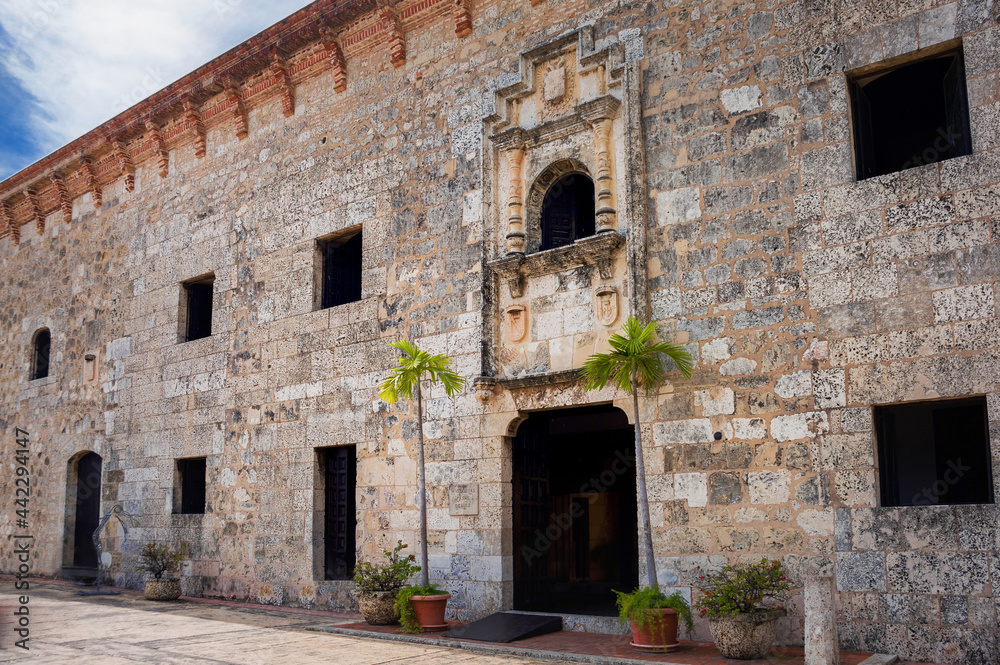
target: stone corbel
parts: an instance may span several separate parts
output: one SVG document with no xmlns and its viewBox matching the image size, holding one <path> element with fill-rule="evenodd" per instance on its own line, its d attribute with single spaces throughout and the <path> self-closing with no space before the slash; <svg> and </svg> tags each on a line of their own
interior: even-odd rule
<svg viewBox="0 0 1000 665">
<path fill-rule="evenodd" d="M 38 201 L 37 193 L 34 189 L 28 188 L 22 192 L 28 202 L 32 217 L 36 225 L 37 235 L 43 235 L 45 230 L 45 216 L 42 211 Z"/>
<path fill-rule="evenodd" d="M 345 58 L 335 33 L 332 28 L 325 26 L 320 30 L 323 36 L 324 46 L 333 71 L 334 87 L 334 92 L 344 92 L 347 87 L 347 74 Z"/>
<path fill-rule="evenodd" d="M 284 60 L 279 52 L 276 49 L 272 54 L 272 62 L 270 68 L 272 78 L 279 89 L 279 93 L 281 98 L 282 110 L 284 117 L 290 117 L 294 115 L 294 88 Z"/>
<path fill-rule="evenodd" d="M 80 161 L 80 172 L 92 197 L 92 201 L 97 211 L 101 210 L 103 203 L 103 193 L 102 188 L 94 172 L 94 167 L 92 158 L 88 156 L 83 156 Z"/>
<path fill-rule="evenodd" d="M 237 139 L 242 140 L 248 137 L 248 120 L 238 82 L 234 79 L 230 77 L 225 87 L 226 97 L 231 107 L 231 114 L 235 123 Z"/>
<path fill-rule="evenodd" d="M 475 391 L 475 395 L 478 401 L 485 405 L 494 395 L 498 382 L 495 378 L 483 376 L 474 379 L 473 384 Z"/>
<path fill-rule="evenodd" d="M 154 121 L 150 120 L 145 123 L 147 135 L 147 140 L 153 143 L 153 148 L 157 158 L 158 173 L 161 178 L 167 177 L 169 166 L 169 155 L 159 127 Z"/>
<path fill-rule="evenodd" d="M 453 10 L 456 27 L 455 31 L 458 38 L 462 38 L 471 34 L 473 30 L 471 13 L 470 0 L 453 0 Z"/>
<path fill-rule="evenodd" d="M 490 266 L 493 270 L 507 285 L 512 298 L 519 298 L 524 295 L 525 277 L 521 269 L 524 259 L 523 255 L 517 254 L 496 260 L 490 263 Z"/>
<path fill-rule="evenodd" d="M 392 65 L 396 68 L 405 65 L 406 59 L 404 33 L 394 5 L 387 3 L 380 8 L 380 15 L 386 30 L 390 51 L 390 60 Z"/>
<path fill-rule="evenodd" d="M 72 199 L 69 195 L 63 179 L 59 174 L 53 173 L 50 177 L 56 192 L 59 203 L 60 209 L 63 214 L 64 222 L 69 223 L 72 218 Z"/>
<path fill-rule="evenodd" d="M 13 219 L 13 215 L 8 203 L 5 201 L 0 201 L 0 218 L 3 222 L 5 227 L 9 232 L 11 236 L 13 244 L 16 246 L 20 244 L 20 229 Z"/>
<path fill-rule="evenodd" d="M 523 254 L 525 250 L 525 235 L 523 213 L 523 170 L 524 150 L 523 145 L 510 148 L 506 151 L 509 169 L 508 198 L 508 228 L 506 236 L 508 254 Z"/>
<path fill-rule="evenodd" d="M 206 133 L 202 121 L 200 112 L 192 99 L 186 99 L 183 104 L 185 121 L 188 130 L 193 132 L 195 136 L 195 156 L 199 159 L 205 157 L 207 149 L 206 142 Z"/>
<path fill-rule="evenodd" d="M 120 172 L 124 179 L 125 189 L 128 193 L 134 191 L 135 183 L 135 169 L 131 159 L 130 153 L 124 140 L 119 137 L 113 137 L 108 140 L 112 148 Z"/>
</svg>

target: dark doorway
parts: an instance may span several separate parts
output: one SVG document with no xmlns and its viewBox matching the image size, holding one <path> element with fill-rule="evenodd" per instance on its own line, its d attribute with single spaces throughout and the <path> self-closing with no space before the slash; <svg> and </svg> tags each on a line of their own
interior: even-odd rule
<svg viewBox="0 0 1000 665">
<path fill-rule="evenodd" d="M 623 411 L 609 405 L 534 413 L 520 426 L 513 442 L 514 609 L 608 616 L 616 615 L 612 589 L 631 590 L 638 585 L 637 508 L 633 429 Z"/>
<path fill-rule="evenodd" d="M 356 450 L 353 445 L 319 449 L 320 461 L 324 474 L 324 567 L 325 579 L 331 580 L 350 579 L 355 566 L 356 548 Z"/>
<path fill-rule="evenodd" d="M 97 553 L 93 541 L 93 534 L 100 520 L 100 506 L 102 459 L 97 453 L 88 452 L 77 461 L 76 501 L 73 548 L 73 567 L 97 569 Z"/>
<path fill-rule="evenodd" d="M 595 231 L 595 191 L 593 181 L 587 176 L 581 173 L 572 173 L 561 178 L 552 185 L 544 196 L 540 216 L 542 237 L 541 250 L 546 250 L 570 244 L 578 239 L 594 235 Z"/>
</svg>

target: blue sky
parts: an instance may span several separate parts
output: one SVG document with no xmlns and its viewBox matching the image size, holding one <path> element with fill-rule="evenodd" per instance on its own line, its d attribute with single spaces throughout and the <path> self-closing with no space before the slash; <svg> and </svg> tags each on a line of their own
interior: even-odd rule
<svg viewBox="0 0 1000 665">
<path fill-rule="evenodd" d="M 8 177 L 255 34 L 309 3 L 305 0 L 0 0 L 0 179 Z"/>
</svg>

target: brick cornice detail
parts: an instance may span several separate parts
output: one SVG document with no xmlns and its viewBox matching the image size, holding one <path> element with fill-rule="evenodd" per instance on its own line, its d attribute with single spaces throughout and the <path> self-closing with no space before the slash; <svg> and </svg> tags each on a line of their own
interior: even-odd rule
<svg viewBox="0 0 1000 665">
<path fill-rule="evenodd" d="M 104 188 L 122 177 L 126 191 L 134 191 L 136 166 L 155 158 L 160 177 L 167 176 L 170 149 L 192 144 L 196 158 L 206 155 L 206 128 L 230 123 L 239 138 L 248 136 L 248 103 L 255 108 L 278 96 L 284 116 L 294 115 L 295 85 L 330 69 L 336 93 L 347 90 L 347 58 L 388 46 L 393 67 L 400 67 L 406 64 L 405 29 L 419 29 L 433 21 L 454 20 L 456 33 L 461 37 L 471 33 L 470 0 L 452 0 L 452 14 L 443 13 L 445 0 L 424 0 L 399 4 L 382 0 L 317 0 L 39 161 L 0 183 L 0 237 L 7 235 L 19 240 L 20 226 L 49 213 L 60 209 L 66 222 L 72 221 L 72 198 L 90 192 L 96 210 L 102 209 Z"/>
</svg>

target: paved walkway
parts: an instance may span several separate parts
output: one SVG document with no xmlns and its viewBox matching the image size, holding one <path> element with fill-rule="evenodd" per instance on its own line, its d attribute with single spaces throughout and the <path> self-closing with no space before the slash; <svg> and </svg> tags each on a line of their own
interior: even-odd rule
<svg viewBox="0 0 1000 665">
<path fill-rule="evenodd" d="M 226 603 L 181 601 L 173 603 L 147 601 L 137 594 L 125 593 L 118 596 L 78 597 L 74 586 L 33 583 L 30 590 L 30 648 L 27 652 L 13 645 L 17 639 L 11 619 L 20 592 L 14 590 L 14 581 L 0 577 L 0 663 L 26 663 L 52 665 L 182 665 L 207 663 L 220 665 L 297 664 L 377 665 L 388 663 L 395 665 L 465 664 L 500 665 L 551 665 L 567 661 L 538 660 L 513 656 L 483 655 L 446 647 L 398 643 L 319 632 L 324 627 L 357 621 L 357 616 Z"/>
</svg>

